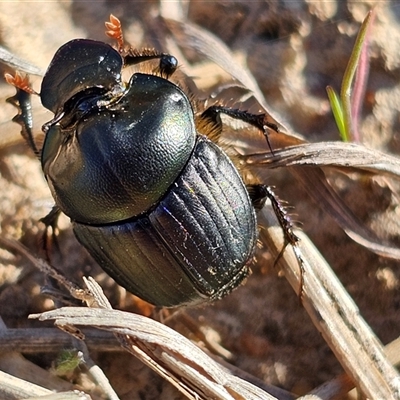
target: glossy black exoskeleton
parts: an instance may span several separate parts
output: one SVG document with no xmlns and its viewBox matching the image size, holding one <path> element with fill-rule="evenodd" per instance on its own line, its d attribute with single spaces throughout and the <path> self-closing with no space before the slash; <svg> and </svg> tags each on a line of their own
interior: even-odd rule
<svg viewBox="0 0 400 400">
<path fill-rule="evenodd" d="M 43 79 L 40 95 L 42 104 L 54 113 L 54 118 L 44 126 L 45 140 L 40 154 L 43 170 L 58 209 L 70 217 L 76 237 L 97 261 L 115 280 L 129 291 L 158 306 L 192 305 L 221 298 L 238 286 L 248 274 L 258 235 L 255 210 L 269 194 L 262 185 L 246 184 L 235 166 L 218 145 L 218 132 L 221 128 L 220 112 L 249 123 L 265 131 L 264 115 L 257 115 L 221 106 L 210 107 L 200 112 L 181 87 L 168 79 L 177 69 L 175 57 L 153 51 L 124 50 L 118 24 L 119 50 L 101 42 L 83 39 L 71 40 L 57 51 Z M 152 59 L 159 59 L 158 67 L 150 73 L 135 72 L 126 83 L 122 77 L 123 66 L 130 64 L 140 64 Z M 34 143 L 30 128 L 25 123 L 22 133 Z M 24 117 L 22 99 L 16 94 Z M 206 136 L 212 130 L 215 143 Z"/>
</svg>

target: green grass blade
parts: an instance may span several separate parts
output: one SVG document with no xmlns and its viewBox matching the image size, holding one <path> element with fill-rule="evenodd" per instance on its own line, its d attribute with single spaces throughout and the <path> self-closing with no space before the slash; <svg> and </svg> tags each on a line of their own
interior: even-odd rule
<svg viewBox="0 0 400 400">
<path fill-rule="evenodd" d="M 351 104 L 351 96 L 353 79 L 357 68 L 359 63 L 360 54 L 361 54 L 364 42 L 372 15 L 372 10 L 367 15 L 362 24 L 359 32 L 357 36 L 355 44 L 345 72 L 340 93 L 340 97 L 342 105 L 344 126 L 346 132 L 346 136 L 351 137 L 353 132 L 352 125 L 352 117 L 351 113 L 352 109 Z"/>
<path fill-rule="evenodd" d="M 329 100 L 330 101 L 331 109 L 333 113 L 342 141 L 348 142 L 351 138 L 349 137 L 348 133 L 345 128 L 342 104 L 340 99 L 338 95 L 335 91 L 331 86 L 327 86 L 326 89 Z"/>
</svg>

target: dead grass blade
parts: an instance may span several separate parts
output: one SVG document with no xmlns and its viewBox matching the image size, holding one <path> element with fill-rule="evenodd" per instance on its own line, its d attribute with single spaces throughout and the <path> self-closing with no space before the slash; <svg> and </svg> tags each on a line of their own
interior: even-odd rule
<svg viewBox="0 0 400 400">
<path fill-rule="evenodd" d="M 55 320 L 55 325 L 71 333 L 78 334 L 75 325 L 84 326 L 89 326 L 110 331 L 117 335 L 124 347 L 151 368 L 170 382 L 190 399 L 236 399 L 245 398 L 250 400 L 265 399 L 274 399 L 276 398 L 249 383 L 231 375 L 229 371 L 224 369 L 190 341 L 166 326 L 148 318 L 138 315 L 110 309 L 92 309 L 68 307 L 32 316 L 41 320 Z M 105 304 L 106 300 L 99 297 L 100 289 L 93 280 L 89 280 L 88 285 L 91 291 L 95 291 L 95 302 Z"/>
<path fill-rule="evenodd" d="M 309 166 L 318 167 L 334 167 L 345 168 L 350 171 L 353 169 L 357 172 L 366 172 L 392 177 L 390 178 L 400 179 L 400 158 L 363 146 L 351 143 L 335 142 L 321 142 L 317 143 L 307 143 L 282 149 L 274 150 L 274 154 L 268 153 L 249 155 L 245 156 L 247 165 L 265 165 L 269 168 L 288 167 L 304 167 Z"/>
<path fill-rule="evenodd" d="M 298 293 L 305 308 L 314 324 L 321 333 L 343 367 L 365 396 L 372 399 L 400 399 L 400 377 L 386 356 L 382 345 L 361 316 L 357 307 L 329 266 L 304 233 L 295 231 L 300 238 L 297 250 L 297 258 L 289 245 L 278 263 L 292 287 Z M 274 249 L 277 255 L 285 244 L 280 232 L 280 228 L 273 211 L 266 206 L 260 216 L 263 220 L 265 228 L 261 231 L 262 238 L 267 244 L 269 249 Z M 299 257 L 302 261 L 300 266 L 298 262 Z"/>
</svg>

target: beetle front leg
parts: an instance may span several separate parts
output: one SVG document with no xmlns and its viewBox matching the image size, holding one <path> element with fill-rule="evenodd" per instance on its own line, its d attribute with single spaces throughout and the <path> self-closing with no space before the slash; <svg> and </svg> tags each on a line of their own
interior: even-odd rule
<svg viewBox="0 0 400 400">
<path fill-rule="evenodd" d="M 40 158 L 40 152 L 35 142 L 32 131 L 33 127 L 33 122 L 31 100 L 31 94 L 38 94 L 31 88 L 28 77 L 17 72 L 14 76 L 10 74 L 5 74 L 5 80 L 16 88 L 16 94 L 13 96 L 7 99 L 7 102 L 15 106 L 18 110 L 18 114 L 12 120 L 17 123 L 21 126 L 21 134 L 22 136 L 38 158 Z"/>
<path fill-rule="evenodd" d="M 12 120 L 17 123 L 21 126 L 21 134 L 30 147 L 38 158 L 40 158 L 41 154 L 34 139 L 33 132 L 33 123 L 32 110 L 30 98 L 32 94 L 39 95 L 31 88 L 28 77 L 17 72 L 14 76 L 10 74 L 5 74 L 5 80 L 16 88 L 16 94 L 12 97 L 8 98 L 7 102 L 15 106 L 18 110 L 18 114 Z M 40 221 L 44 223 L 46 228 L 43 234 L 43 249 L 48 256 L 48 249 L 47 240 L 50 227 L 52 231 L 52 240 L 58 248 L 58 243 L 56 239 L 56 231 L 58 218 L 61 212 L 57 206 L 54 206 L 48 215 L 41 219 Z"/>
<path fill-rule="evenodd" d="M 130 49 L 126 55 L 123 55 L 125 65 L 132 65 L 139 64 L 143 62 L 148 61 L 155 59 L 159 59 L 159 64 L 155 72 L 163 78 L 167 79 L 175 72 L 178 67 L 178 63 L 177 59 L 173 56 L 167 53 L 160 53 L 153 49 L 145 49 L 140 50 Z"/>
</svg>

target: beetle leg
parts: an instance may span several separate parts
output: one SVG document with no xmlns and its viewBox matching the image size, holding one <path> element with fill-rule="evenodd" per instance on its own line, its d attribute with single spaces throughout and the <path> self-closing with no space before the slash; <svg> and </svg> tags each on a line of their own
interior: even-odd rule
<svg viewBox="0 0 400 400">
<path fill-rule="evenodd" d="M 247 189 L 248 191 L 254 207 L 257 210 L 261 210 L 264 206 L 267 199 L 271 200 L 271 204 L 276 215 L 278 219 L 280 225 L 284 233 L 286 245 L 289 244 L 295 246 L 299 240 L 293 231 L 293 223 L 286 209 L 283 205 L 281 200 L 280 200 L 269 186 L 261 184 L 254 184 L 252 185 L 247 185 Z"/>
<path fill-rule="evenodd" d="M 16 94 L 12 97 L 8 98 L 7 101 L 18 109 L 18 113 L 12 120 L 17 123 L 21 126 L 21 134 L 37 157 L 40 158 L 40 152 L 35 142 L 32 131 L 33 125 L 33 121 L 30 97 L 33 94 L 38 95 L 38 93 L 34 91 L 30 85 L 28 77 L 17 72 L 14 76 L 5 73 L 5 78 L 8 83 L 16 87 Z M 57 248 L 58 248 L 58 242 L 56 238 L 57 221 L 61 211 L 57 206 L 54 206 L 48 215 L 41 219 L 40 221 L 44 223 L 46 227 L 43 236 L 43 248 L 48 258 L 48 241 L 47 241 L 49 229 L 50 227 L 52 231 L 51 237 Z"/>
<path fill-rule="evenodd" d="M 16 87 L 16 94 L 13 96 L 7 99 L 7 102 L 15 106 L 18 110 L 18 114 L 12 120 L 17 123 L 21 126 L 21 134 L 37 157 L 40 157 L 40 153 L 34 139 L 32 131 L 33 127 L 33 123 L 32 110 L 30 98 L 32 94 L 37 94 L 30 85 L 28 77 L 17 72 L 14 76 L 10 74 L 5 74 L 6 82 Z"/>
<path fill-rule="evenodd" d="M 49 230 L 51 227 L 51 242 L 54 243 L 58 251 L 60 250 L 58 243 L 57 237 L 56 232 L 57 234 L 57 227 L 58 219 L 61 213 L 61 211 L 55 204 L 49 213 L 44 217 L 40 219 L 40 222 L 44 223 L 45 227 L 45 230 L 43 234 L 43 249 L 48 259 L 49 259 L 49 249 L 48 244 Z"/>
<path fill-rule="evenodd" d="M 30 96 L 33 94 L 37 94 L 30 86 L 28 77 L 24 76 L 17 72 L 14 76 L 5 73 L 5 78 L 8 83 L 16 87 L 16 94 L 13 96 L 7 99 L 7 102 L 15 106 L 18 110 L 18 114 L 12 120 L 17 123 L 21 126 L 21 134 L 37 157 L 40 158 L 40 152 L 35 142 L 32 131 L 33 125 L 32 109 L 31 107 Z M 51 227 L 52 231 L 52 240 L 58 248 L 58 243 L 56 236 L 57 221 L 61 211 L 57 206 L 54 206 L 48 215 L 41 219 L 40 221 L 44 223 L 46 227 L 43 236 L 43 248 L 48 258 L 48 240 L 47 242 L 49 228 Z"/>
<path fill-rule="evenodd" d="M 293 231 L 293 223 L 287 211 L 287 207 L 284 206 L 281 201 L 269 186 L 261 184 L 250 184 L 246 186 L 255 209 L 260 210 L 264 207 L 267 197 L 270 201 L 273 209 L 284 234 L 284 244 L 274 263 L 274 267 L 283 255 L 286 248 L 289 244 L 291 245 L 299 265 L 300 271 L 300 283 L 299 298 L 301 299 L 303 288 L 304 262 L 300 250 L 297 245 L 300 239 Z"/>
<path fill-rule="evenodd" d="M 235 119 L 241 120 L 253 126 L 262 131 L 267 141 L 270 150 L 273 155 L 273 151 L 268 136 L 268 130 L 271 129 L 279 134 L 279 129 L 277 125 L 268 121 L 267 118 L 267 114 L 264 113 L 260 114 L 253 114 L 247 111 L 232 108 L 220 105 L 213 105 L 208 108 L 202 113 L 202 117 L 215 120 L 220 112 L 221 113 L 225 114 Z"/>
</svg>

